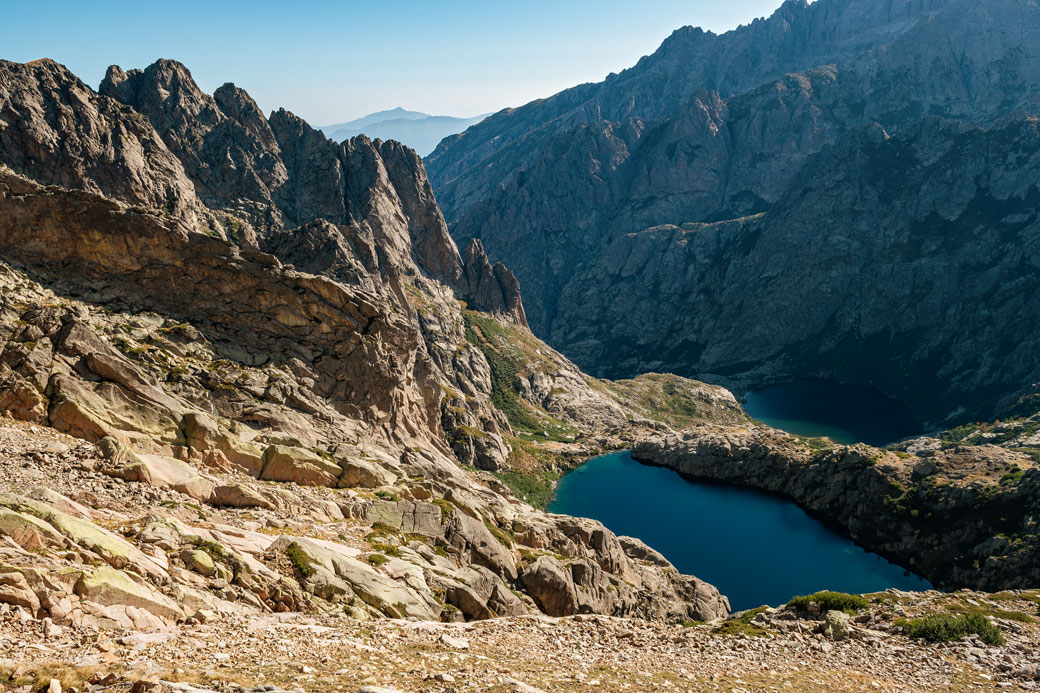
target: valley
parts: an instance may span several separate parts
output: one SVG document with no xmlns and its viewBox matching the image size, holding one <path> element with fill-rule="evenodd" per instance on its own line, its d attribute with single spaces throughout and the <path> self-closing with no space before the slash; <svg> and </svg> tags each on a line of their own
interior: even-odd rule
<svg viewBox="0 0 1040 693">
<path fill-rule="evenodd" d="M 109 65 L 94 88 L 58 60 L 0 61 L 0 693 L 376 693 L 488 691 L 983 691 L 1040 689 L 1040 187 L 1040 9 L 1034 0 L 787 0 L 771 15 L 721 34 L 683 26 L 628 70 L 468 122 L 398 109 L 320 129 L 284 106 L 267 112 L 243 89 L 168 58 L 137 66 Z"/>
</svg>

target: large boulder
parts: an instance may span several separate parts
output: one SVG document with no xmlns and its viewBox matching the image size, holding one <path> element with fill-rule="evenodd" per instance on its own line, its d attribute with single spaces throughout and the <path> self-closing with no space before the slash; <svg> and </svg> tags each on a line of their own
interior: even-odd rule
<svg viewBox="0 0 1040 693">
<path fill-rule="evenodd" d="M 83 574 L 75 585 L 75 594 L 84 600 L 107 606 L 119 605 L 140 608 L 167 622 L 174 622 L 185 615 L 183 609 L 174 601 L 162 594 L 133 580 L 123 572 L 106 566 L 99 566 Z"/>
<path fill-rule="evenodd" d="M 379 523 L 392 527 L 407 534 L 418 534 L 428 537 L 437 537 L 441 535 L 444 529 L 442 522 L 442 511 L 437 505 L 419 501 L 402 501 L 398 502 L 383 500 L 376 500 L 366 506 L 364 512 L 364 519 L 372 524 Z"/>
<path fill-rule="evenodd" d="M 437 620 L 442 610 L 435 597 L 427 590 L 420 591 L 396 581 L 350 555 L 306 538 L 281 536 L 271 545 L 270 550 L 287 552 L 301 570 L 308 572 L 319 566 L 346 582 L 355 594 L 368 605 L 389 616 L 397 618 L 412 616 L 427 620 Z"/>
<path fill-rule="evenodd" d="M 242 440 L 233 433 L 223 428 L 212 417 L 200 412 L 189 412 L 182 417 L 182 426 L 187 444 L 192 448 L 201 452 L 214 450 L 219 452 L 233 465 L 253 477 L 259 477 L 264 465 L 263 451 L 259 446 Z"/>
<path fill-rule="evenodd" d="M 553 616 L 569 616 L 578 613 L 578 596 L 569 570 L 554 557 L 542 555 L 526 568 L 521 577 L 523 585 L 544 613 Z"/>
<path fill-rule="evenodd" d="M 448 546 L 468 558 L 470 562 L 485 566 L 506 580 L 515 581 L 517 577 L 517 570 L 513 554 L 494 535 L 483 523 L 455 509 L 451 512 L 445 524 L 442 541 Z"/>
<path fill-rule="evenodd" d="M 295 483 L 307 486 L 321 486 L 336 487 L 342 471 L 338 465 L 308 450 L 302 448 L 282 445 L 271 445 L 265 452 L 263 457 L 264 463 L 259 477 L 264 480 Z"/>
<path fill-rule="evenodd" d="M 453 580 L 445 585 L 445 595 L 446 601 L 456 607 L 467 617 L 473 619 L 484 619 L 499 616 L 516 616 L 527 612 L 524 602 L 512 592 L 496 574 L 481 566 L 466 566 L 453 576 Z"/>
<path fill-rule="evenodd" d="M 397 475 L 371 460 L 367 460 L 359 457 L 341 457 L 336 460 L 343 471 L 338 483 L 338 487 L 355 487 L 374 488 L 392 485 L 397 482 Z"/>
</svg>

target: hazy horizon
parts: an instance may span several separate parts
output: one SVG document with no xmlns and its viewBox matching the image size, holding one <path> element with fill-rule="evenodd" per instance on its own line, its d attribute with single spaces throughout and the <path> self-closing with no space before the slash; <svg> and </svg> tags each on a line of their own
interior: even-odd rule
<svg viewBox="0 0 1040 693">
<path fill-rule="evenodd" d="M 437 115 L 468 117 L 517 106 L 581 83 L 599 81 L 654 51 L 673 30 L 689 24 L 720 33 L 772 13 L 782 0 L 736 0 L 723 6 L 707 0 L 651 0 L 636 10 L 617 0 L 552 3 L 540 0 L 521 6 L 486 4 L 462 0 L 438 6 L 407 0 L 390 1 L 377 6 L 355 2 L 335 3 L 325 0 L 292 6 L 274 2 L 180 3 L 174 13 L 161 8 L 102 0 L 88 5 L 70 2 L 11 6 L 0 32 L 4 59 L 23 62 L 47 56 L 64 64 L 95 89 L 111 63 L 127 69 L 142 68 L 162 57 L 184 62 L 202 88 L 209 93 L 228 80 L 247 90 L 266 113 L 284 106 L 314 124 L 338 123 L 397 107 Z"/>
</svg>

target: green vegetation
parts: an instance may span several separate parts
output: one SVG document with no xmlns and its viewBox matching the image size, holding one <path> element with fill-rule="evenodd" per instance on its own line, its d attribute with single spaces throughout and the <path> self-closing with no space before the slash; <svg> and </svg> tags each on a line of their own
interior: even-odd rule
<svg viewBox="0 0 1040 693">
<path fill-rule="evenodd" d="M 367 556 L 367 559 L 370 564 L 377 567 L 389 562 L 390 559 L 386 556 L 382 554 L 378 553 L 374 553 Z"/>
<path fill-rule="evenodd" d="M 962 605 L 958 604 L 949 607 L 950 612 L 969 615 L 974 614 L 1026 623 L 1038 623 L 1037 619 L 1030 615 L 1017 611 L 1013 611 L 994 607 L 984 606 Z"/>
<path fill-rule="evenodd" d="M 492 386 L 491 399 L 496 408 L 503 412 L 513 427 L 532 431 L 540 428 L 538 421 L 521 402 L 517 390 L 519 375 L 524 365 L 518 353 L 507 353 L 496 346 L 495 342 L 510 341 L 509 332 L 493 318 L 469 311 L 464 312 L 466 337 L 468 341 L 482 351 L 490 366 Z"/>
<path fill-rule="evenodd" d="M 539 509 L 545 509 L 552 498 L 556 483 L 559 479 L 559 474 L 549 469 L 540 469 L 531 473 L 515 471 L 505 471 L 497 472 L 493 474 L 508 487 L 516 497 Z"/>
<path fill-rule="evenodd" d="M 296 542 L 292 542 L 286 549 L 286 555 L 292 563 L 294 567 L 303 577 L 308 578 L 314 575 L 316 571 L 309 556 L 306 553 Z"/>
<path fill-rule="evenodd" d="M 196 543 L 196 547 L 209 555 L 213 559 L 216 561 L 226 560 L 228 556 L 224 549 L 221 545 L 209 540 L 201 539 Z M 298 545 L 294 544 L 292 545 L 295 546 L 299 549 Z"/>
<path fill-rule="evenodd" d="M 442 523 L 447 521 L 450 517 L 455 508 L 454 504 L 447 500 L 442 498 L 436 498 L 430 501 L 441 509 L 441 519 Z"/>
<path fill-rule="evenodd" d="M 810 601 L 818 604 L 823 611 L 836 610 L 851 614 L 861 611 L 869 607 L 870 601 L 863 596 L 831 591 L 821 591 L 814 594 L 795 597 L 788 602 L 788 606 L 807 612 Z"/>
<path fill-rule="evenodd" d="M 896 623 L 906 629 L 910 637 L 925 639 L 932 642 L 943 642 L 956 640 L 971 634 L 978 635 L 985 644 L 998 646 L 1003 645 L 1005 640 L 1001 630 L 980 613 L 958 615 L 950 614 L 933 614 L 914 620 L 900 619 Z"/>
<path fill-rule="evenodd" d="M 752 623 L 754 618 L 768 609 L 765 605 L 747 611 L 740 615 L 739 617 L 727 620 L 714 630 L 714 634 L 725 635 L 736 635 L 741 634 L 752 637 L 764 637 L 768 635 L 768 630 Z"/>
<path fill-rule="evenodd" d="M 1010 471 L 1001 477 L 999 481 L 1000 485 L 1008 485 L 1016 483 L 1022 479 L 1025 472 L 1016 465 L 1012 467 Z"/>
<path fill-rule="evenodd" d="M 484 523 L 487 528 L 498 541 L 505 546 L 511 548 L 514 544 L 512 536 L 504 530 L 491 522 L 486 522 Z"/>
<path fill-rule="evenodd" d="M 577 434 L 576 430 L 564 422 L 522 401 L 519 395 L 518 385 L 521 374 L 528 372 L 544 360 L 535 355 L 524 352 L 525 338 L 487 315 L 470 311 L 463 311 L 467 341 L 479 349 L 484 355 L 490 366 L 492 386 L 491 399 L 494 406 L 505 414 L 510 424 L 526 441 L 539 441 L 572 442 Z"/>
</svg>

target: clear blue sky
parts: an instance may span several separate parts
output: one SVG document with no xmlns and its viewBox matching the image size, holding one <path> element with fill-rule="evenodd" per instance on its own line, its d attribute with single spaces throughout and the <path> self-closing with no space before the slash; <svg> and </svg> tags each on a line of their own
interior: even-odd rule
<svg viewBox="0 0 1040 693">
<path fill-rule="evenodd" d="M 523 104 L 581 82 L 595 81 L 631 65 L 655 49 L 673 29 L 689 24 L 720 32 L 771 13 L 782 0 L 527 0 L 523 2 L 472 0 L 266 1 L 187 0 L 175 2 L 93 0 L 70 2 L 7 2 L 0 25 L 0 58 L 21 62 L 47 56 L 66 65 L 95 89 L 109 64 L 142 68 L 161 56 L 184 62 L 207 93 L 229 80 L 246 89 L 266 112 L 282 106 L 318 125 L 344 121 L 370 112 L 398 106 L 432 113 L 468 116 Z"/>
</svg>

